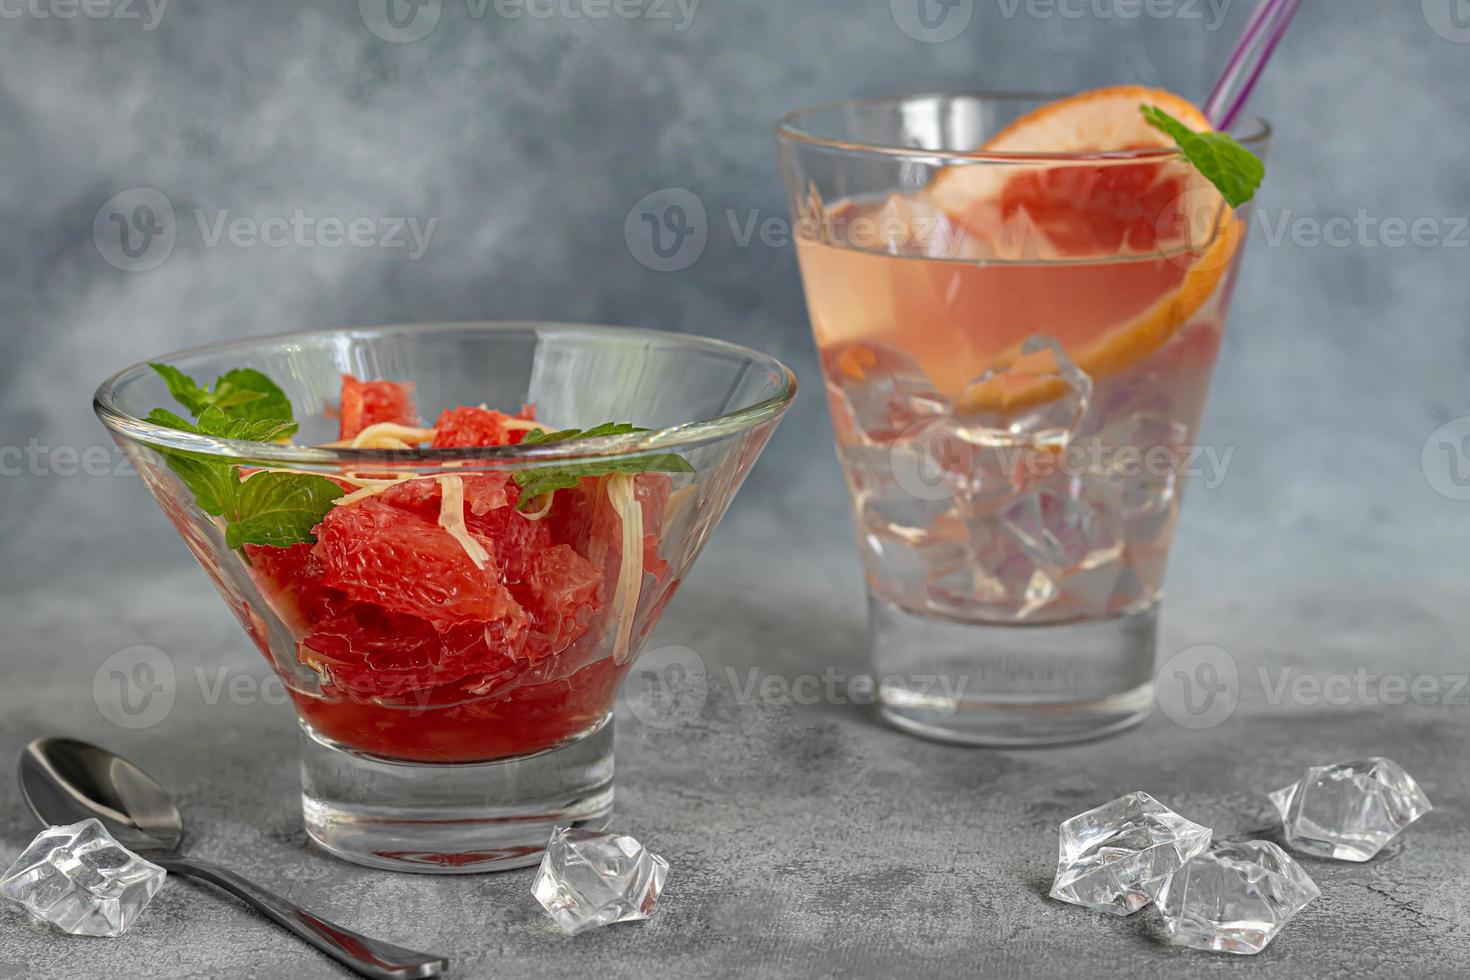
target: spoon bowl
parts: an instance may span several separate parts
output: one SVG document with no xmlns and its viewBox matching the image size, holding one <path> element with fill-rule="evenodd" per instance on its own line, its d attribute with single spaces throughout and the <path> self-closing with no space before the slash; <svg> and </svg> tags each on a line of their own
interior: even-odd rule
<svg viewBox="0 0 1470 980">
<path fill-rule="evenodd" d="M 63 737 L 44 737 L 31 742 L 23 751 L 18 769 L 22 791 L 30 810 L 45 825 L 65 825 L 95 817 L 122 846 L 146 856 L 144 852 L 178 854 L 184 839 L 182 814 L 165 790 L 143 770 L 127 760 L 90 743 Z"/>
<path fill-rule="evenodd" d="M 442 976 L 449 960 L 367 937 L 318 916 L 220 866 L 181 854 L 185 828 L 180 810 L 164 788 L 137 765 L 99 746 L 71 738 L 45 737 L 33 741 L 23 750 L 19 764 L 19 780 L 26 803 L 43 825 L 68 825 L 95 817 L 119 844 L 173 873 L 197 878 L 228 892 L 348 968 L 374 980 L 414 980 Z"/>
</svg>

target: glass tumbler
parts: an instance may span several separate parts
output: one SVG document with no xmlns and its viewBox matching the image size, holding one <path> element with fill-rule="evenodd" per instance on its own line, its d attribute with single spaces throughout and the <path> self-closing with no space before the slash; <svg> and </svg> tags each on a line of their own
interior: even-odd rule
<svg viewBox="0 0 1470 980">
<path fill-rule="evenodd" d="M 1039 745 L 1087 739 L 1131 726 L 1151 711 L 1160 594 L 1186 476 L 1201 463 L 1196 435 L 1240 262 L 1249 207 L 1233 209 L 1175 150 L 1127 148 L 1084 154 L 991 152 L 986 140 L 1048 100 L 1036 96 L 939 94 L 830 104 L 790 113 L 776 130 L 797 253 L 867 582 L 872 663 L 884 717 L 906 731 L 949 741 L 985 745 Z M 1263 157 L 1270 129 L 1250 118 L 1235 135 Z"/>
</svg>

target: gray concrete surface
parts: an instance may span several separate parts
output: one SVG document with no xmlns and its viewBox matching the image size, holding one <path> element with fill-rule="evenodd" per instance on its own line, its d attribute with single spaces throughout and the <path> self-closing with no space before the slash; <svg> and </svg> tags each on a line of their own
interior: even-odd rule
<svg viewBox="0 0 1470 980">
<path fill-rule="evenodd" d="M 825 583 L 812 563 L 793 581 L 764 582 L 725 535 L 690 582 L 654 642 L 692 648 L 709 667 L 708 696 L 667 709 L 634 684 L 619 707 L 617 823 L 671 861 L 669 884 L 652 920 L 564 938 L 531 898 L 532 870 L 463 878 L 405 876 L 356 869 L 307 846 L 297 812 L 296 742 L 289 708 L 257 702 L 245 678 L 264 679 L 265 668 L 201 576 L 187 568 L 135 592 L 121 587 L 90 598 L 85 616 L 65 596 L 40 592 L 4 602 L 9 680 L 0 696 L 0 760 L 12 760 L 30 736 L 62 730 L 99 741 L 140 760 L 182 798 L 198 853 L 228 864 L 328 915 L 415 947 L 447 950 L 460 977 L 1098 977 L 1452 977 L 1470 975 L 1470 921 L 1464 884 L 1470 871 L 1470 770 L 1463 755 L 1467 693 L 1448 689 L 1466 672 L 1462 647 L 1470 616 L 1459 590 L 1342 591 L 1176 598 L 1166 615 L 1166 653 L 1208 642 L 1226 648 L 1240 667 L 1237 709 L 1216 728 L 1188 731 L 1159 714 L 1124 737 L 1056 751 L 984 752 L 921 742 L 889 730 L 863 709 L 837 703 L 793 704 L 775 693 L 805 674 L 852 678 L 861 668 L 856 608 L 846 576 Z M 1302 859 L 1324 892 L 1262 955 L 1249 960 L 1168 947 L 1151 910 L 1123 920 L 1048 901 L 1059 820 L 1125 792 L 1143 788 L 1225 837 L 1270 835 L 1268 791 L 1293 780 L 1305 765 L 1366 754 L 1390 755 L 1420 779 L 1436 807 L 1375 861 L 1360 865 Z M 172 880 L 134 931 L 120 940 L 71 939 L 0 913 L 0 977 L 336 977 L 339 969 L 224 897 Z M 125 640 L 166 650 L 178 677 L 173 710 L 153 727 L 127 732 L 105 719 L 92 693 L 92 675 Z M 1282 677 L 1351 675 L 1358 666 L 1440 682 L 1443 705 L 1395 707 L 1270 700 Z M 0 860 L 11 860 L 35 830 L 13 790 L 0 792 Z M 244 693 L 211 703 L 207 692 L 223 677 Z M 780 679 L 746 699 L 752 676 Z"/>
<path fill-rule="evenodd" d="M 63 19 L 64 3 L 0 4 L 0 741 L 0 771 L 33 735 L 65 730 L 126 750 L 181 792 L 199 848 L 326 912 L 410 944 L 448 949 L 463 976 L 1209 976 L 1468 976 L 1466 706 L 1450 692 L 1465 667 L 1470 511 L 1455 477 L 1470 472 L 1470 446 L 1429 442 L 1439 427 L 1470 414 L 1464 121 L 1470 105 L 1470 39 L 1459 0 L 1309 0 L 1255 103 L 1280 129 L 1202 441 L 1232 460 L 1219 485 L 1192 488 L 1171 571 L 1165 653 L 1218 644 L 1239 664 L 1237 711 L 1217 728 L 1191 732 L 1160 716 L 1121 739 L 1046 753 L 978 753 L 905 739 L 851 706 L 742 699 L 752 669 L 781 679 L 861 672 L 861 588 L 790 249 L 742 243 L 732 227 L 785 212 L 768 123 L 785 109 L 823 99 L 939 88 L 1066 88 L 1139 80 L 1201 96 L 1249 9 L 1243 0 L 1164 3 L 1131 20 L 1110 0 L 974 0 L 965 30 L 942 44 L 913 39 L 883 0 L 708 0 L 670 18 L 517 17 L 449 0 L 431 34 L 406 44 L 381 40 L 351 3 L 166 4 L 92 5 L 110 16 Z M 670 887 L 653 921 L 566 940 L 530 901 L 530 872 L 450 880 L 377 875 L 308 850 L 297 819 L 291 712 L 247 695 L 266 672 L 135 478 L 68 461 L 108 442 L 87 407 L 95 382 L 121 365 L 185 344 L 306 326 L 486 318 L 575 319 L 707 332 L 787 357 L 807 388 L 657 635 L 695 650 L 711 669 L 709 699 L 688 724 L 665 730 L 639 716 L 640 694 L 619 711 L 619 822 L 672 860 Z M 1325 893 L 1262 958 L 1235 960 L 1168 949 L 1148 914 L 1114 921 L 1045 901 L 1059 820 L 1094 803 L 1143 787 L 1228 835 L 1265 826 L 1268 791 L 1313 761 L 1385 753 L 1419 776 L 1437 807 L 1392 852 L 1363 867 L 1309 862 Z M 66 940 L 0 912 L 0 977 L 332 977 L 340 972 L 226 900 L 173 882 L 135 933 L 119 941 Z M 209 244 L 220 212 L 257 221 L 300 210 L 314 217 L 438 220 L 427 250 Z M 141 643 L 163 649 L 176 667 L 177 703 L 156 727 L 128 731 L 105 718 L 92 683 L 108 656 Z M 662 274 L 639 264 L 623 223 L 643 196 L 667 186 L 693 190 L 710 216 L 707 247 L 686 269 Z M 175 250 L 151 272 L 125 271 L 104 261 L 92 224 L 111 197 L 143 186 L 161 190 L 178 216 Z M 1352 677 L 1359 669 L 1439 684 L 1438 704 L 1395 706 L 1270 693 L 1297 675 Z M 20 802 L 0 779 L 0 859 L 13 856 L 33 832 Z M 242 676 L 246 697 L 209 704 L 205 684 Z M 1428 219 L 1431 237 L 1405 244 L 1382 226 Z M 1314 236 L 1335 219 L 1357 226 L 1332 243 Z"/>
</svg>

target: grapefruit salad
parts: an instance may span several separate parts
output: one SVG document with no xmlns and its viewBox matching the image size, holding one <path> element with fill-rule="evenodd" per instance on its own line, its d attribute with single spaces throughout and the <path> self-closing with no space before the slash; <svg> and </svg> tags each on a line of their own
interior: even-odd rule
<svg viewBox="0 0 1470 980">
<path fill-rule="evenodd" d="M 637 642 L 638 612 L 661 609 L 678 586 L 660 552 L 665 519 L 687 494 L 674 497 L 676 482 L 694 470 L 683 457 L 669 453 L 599 457 L 488 471 L 484 461 L 445 459 L 431 473 L 394 471 L 391 451 L 328 473 L 226 462 L 170 449 L 164 459 L 224 534 L 275 617 L 294 638 L 296 661 L 316 675 L 316 691 L 289 684 L 300 713 L 319 734 L 348 748 L 385 757 L 432 762 L 485 761 L 543 750 L 585 731 L 606 716 Z M 608 423 L 588 429 L 558 429 L 537 419 L 533 405 L 508 414 L 482 405 L 445 408 L 430 427 L 421 423 L 410 384 L 343 375 L 340 399 L 327 413 L 338 421 L 338 438 L 326 448 L 401 451 L 549 444 L 643 431 L 625 423 Z M 153 423 L 226 439 L 288 444 L 298 428 L 290 403 L 272 379 L 249 368 L 226 373 L 207 389 L 168 365 L 153 365 L 192 420 L 161 407 L 147 417 Z M 269 631 L 251 614 L 246 629 L 270 660 Z"/>
</svg>

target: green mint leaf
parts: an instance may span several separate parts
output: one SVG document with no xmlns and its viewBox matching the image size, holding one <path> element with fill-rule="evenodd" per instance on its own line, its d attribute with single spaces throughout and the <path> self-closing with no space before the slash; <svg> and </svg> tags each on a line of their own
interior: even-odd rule
<svg viewBox="0 0 1470 980">
<path fill-rule="evenodd" d="M 200 429 L 194 424 L 166 409 L 160 408 L 154 408 L 145 419 L 149 422 L 167 427 L 195 433 L 199 433 Z"/>
<path fill-rule="evenodd" d="M 178 402 L 186 407 L 192 414 L 196 415 L 211 403 L 213 397 L 207 389 L 202 388 L 189 376 L 176 368 L 165 364 L 150 362 L 149 366 L 162 377 L 170 393 Z"/>
<path fill-rule="evenodd" d="M 231 548 L 238 548 L 247 543 L 279 547 L 316 542 L 312 529 L 321 522 L 344 491 L 336 484 L 324 477 L 291 473 L 258 473 L 238 484 L 236 499 L 238 517 L 226 528 L 226 543 Z"/>
<path fill-rule="evenodd" d="M 204 389 L 192 377 L 167 364 L 149 363 L 151 367 L 162 377 L 171 395 L 197 417 L 213 407 L 233 419 L 258 420 L 283 420 L 294 423 L 294 412 L 288 397 L 267 375 L 253 369 L 236 369 L 225 373 L 215 381 L 213 390 Z"/>
<path fill-rule="evenodd" d="M 280 387 L 262 372 L 252 369 L 236 369 L 223 374 L 216 380 L 211 397 L 213 405 L 227 412 L 231 417 L 251 420 L 274 419 L 294 421 L 294 413 L 291 403 Z"/>
<path fill-rule="evenodd" d="M 565 441 L 570 439 L 587 438 L 626 434 L 649 431 L 626 423 L 605 423 L 586 430 L 576 428 L 555 431 L 531 430 L 523 437 L 521 444 L 526 445 Z"/>
<path fill-rule="evenodd" d="M 632 474 L 649 472 L 692 473 L 696 469 L 686 460 L 677 454 L 667 453 L 634 458 L 602 460 L 562 466 L 550 466 L 517 472 L 513 478 L 521 488 L 520 510 L 531 509 L 529 503 L 534 498 L 556 490 L 576 487 L 583 477 L 600 477 L 619 473 Z"/>
<path fill-rule="evenodd" d="M 199 507 L 205 513 L 230 519 L 234 513 L 235 491 L 240 482 L 236 465 L 220 462 L 203 455 L 183 451 L 159 448 L 160 452 L 169 468 L 177 475 L 194 496 Z M 198 434 L 205 434 L 200 427 L 165 409 L 157 408 L 148 415 L 147 420 L 155 424 Z"/>
<path fill-rule="evenodd" d="M 521 488 L 519 510 L 529 510 L 532 499 L 557 490 L 574 488 L 583 477 L 600 477 L 618 473 L 632 474 L 646 472 L 691 473 L 695 468 L 678 454 L 663 453 L 624 459 L 592 460 L 583 463 L 547 465 L 517 472 L 513 478 Z M 609 422 L 587 429 L 569 429 L 556 431 L 532 430 L 522 439 L 521 446 L 649 431 L 629 424 Z"/>
<path fill-rule="evenodd" d="M 306 474 L 259 472 L 242 481 L 239 462 L 181 450 L 159 449 L 167 465 L 189 489 L 202 512 L 225 519 L 226 544 L 233 549 L 251 543 L 281 547 L 316 541 L 312 532 L 344 491 L 329 479 Z M 289 414 L 289 402 L 273 400 L 271 392 L 262 390 L 256 373 L 231 372 L 215 384 L 222 397 L 203 404 L 199 395 L 181 382 L 177 388 L 188 396 L 179 400 L 201 406 L 193 423 L 164 408 L 154 409 L 146 418 L 155 424 L 203 435 L 254 442 L 270 442 L 293 434 L 297 423 L 285 418 L 238 417 L 241 406 L 284 405 Z M 240 384 L 257 385 L 251 392 Z"/>
<path fill-rule="evenodd" d="M 253 419 L 233 417 L 216 404 L 209 407 L 199 414 L 196 431 L 209 435 L 223 438 L 254 442 L 274 442 L 294 434 L 297 428 L 296 422 L 278 418 Z"/>
<path fill-rule="evenodd" d="M 207 514 L 230 519 L 235 509 L 236 493 L 241 482 L 237 468 L 231 465 L 212 463 L 170 452 L 167 456 L 167 463 L 194 495 L 199 508 Z"/>
<path fill-rule="evenodd" d="M 1160 108 L 1143 104 L 1140 108 L 1147 123 L 1172 138 L 1186 159 L 1217 188 L 1232 207 L 1239 207 L 1253 198 L 1265 175 L 1264 163 L 1253 153 L 1228 134 L 1219 132 L 1195 132 Z"/>
</svg>

